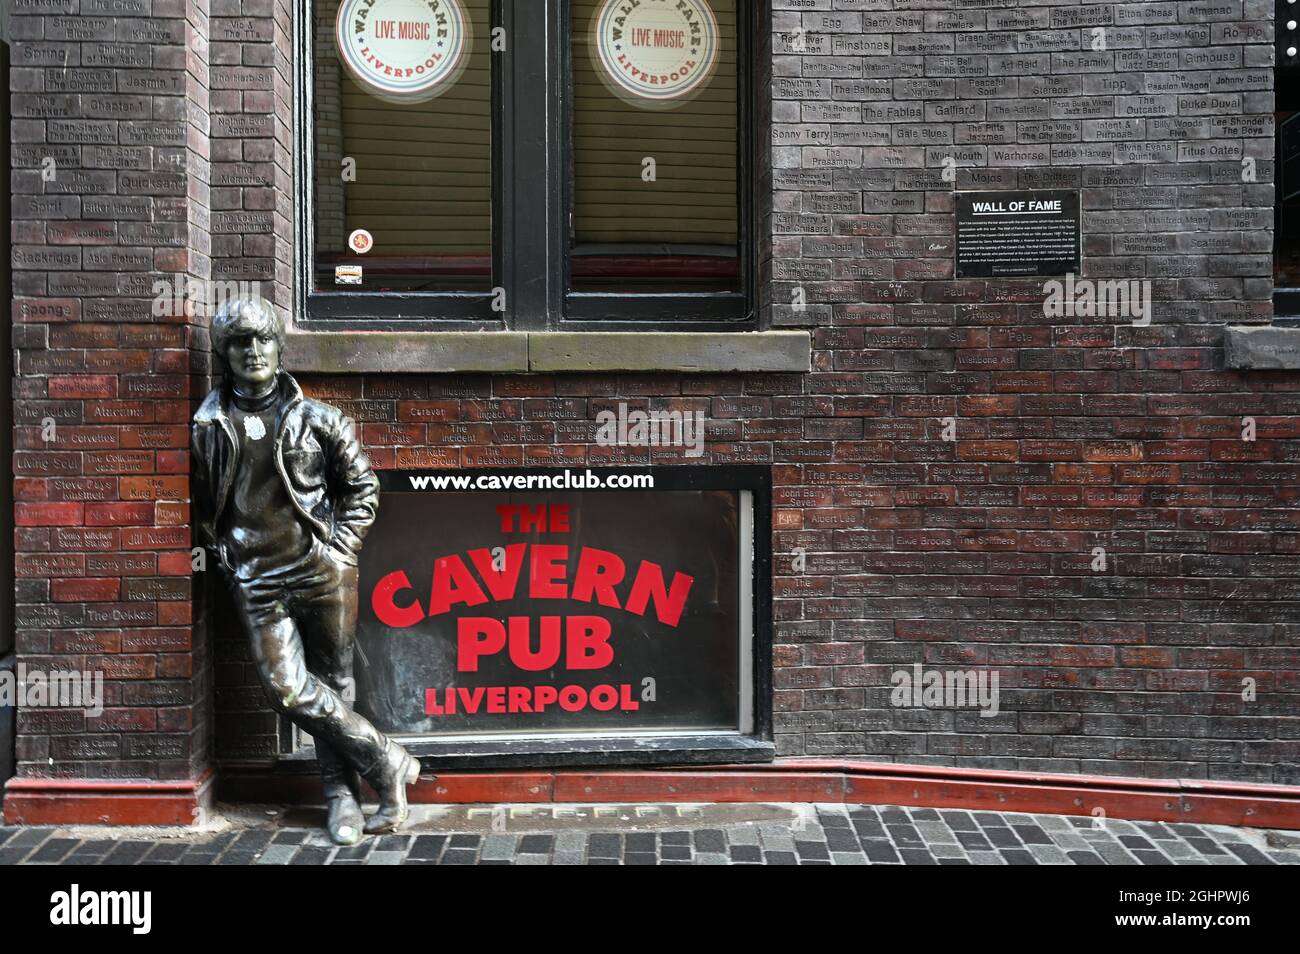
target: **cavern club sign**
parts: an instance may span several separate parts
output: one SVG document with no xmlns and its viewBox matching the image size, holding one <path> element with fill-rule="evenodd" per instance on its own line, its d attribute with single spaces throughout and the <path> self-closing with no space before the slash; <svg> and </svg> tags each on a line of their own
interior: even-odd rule
<svg viewBox="0 0 1300 954">
<path fill-rule="evenodd" d="M 352 77 L 375 97 L 394 103 L 416 103 L 433 98 L 449 89 L 464 70 L 472 44 L 471 25 L 459 0 L 341 0 L 336 18 L 335 39 L 339 57 Z"/>
<path fill-rule="evenodd" d="M 561 739 L 580 749 L 582 738 L 640 737 L 689 734 L 710 738 L 763 736 L 770 731 L 768 606 L 769 472 L 764 468 L 660 467 L 639 470 L 580 468 L 565 470 L 382 472 L 379 515 L 367 539 L 361 560 L 357 706 L 386 731 L 416 739 Z"/>
</svg>

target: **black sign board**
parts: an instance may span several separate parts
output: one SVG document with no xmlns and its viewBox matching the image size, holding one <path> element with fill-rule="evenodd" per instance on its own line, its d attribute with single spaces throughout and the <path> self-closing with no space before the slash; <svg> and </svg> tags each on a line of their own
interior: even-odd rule
<svg viewBox="0 0 1300 954">
<path fill-rule="evenodd" d="M 1281 167 L 1279 175 L 1279 184 L 1282 193 L 1280 197 L 1283 202 L 1293 202 L 1300 194 L 1300 114 L 1294 114 L 1279 125 L 1280 146 L 1278 153 Z"/>
<path fill-rule="evenodd" d="M 770 735 L 770 680 L 765 621 L 768 526 L 769 473 L 765 468 L 655 467 L 635 471 L 607 469 L 382 472 L 379 515 L 367 538 L 361 561 L 357 659 L 358 709 L 421 754 L 472 750 L 475 739 L 559 742 L 570 752 L 617 750 L 610 737 L 635 738 L 635 749 L 657 736 L 665 753 L 682 734 L 757 739 Z M 608 490 L 611 478 L 641 485 Z"/>
<path fill-rule="evenodd" d="M 983 192 L 961 192 L 956 194 L 956 274 L 958 278 L 983 278 L 1041 276 L 1062 276 L 1080 271 L 1080 227 L 1079 194 L 1073 191 L 1051 190 L 1047 191 Z"/>
</svg>

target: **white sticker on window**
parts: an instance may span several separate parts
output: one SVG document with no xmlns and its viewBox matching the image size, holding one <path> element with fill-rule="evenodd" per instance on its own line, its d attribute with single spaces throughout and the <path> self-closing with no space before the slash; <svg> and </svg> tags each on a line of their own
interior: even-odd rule
<svg viewBox="0 0 1300 954">
<path fill-rule="evenodd" d="M 372 235 L 365 229 L 356 229 L 350 235 L 348 241 L 349 248 L 354 252 L 358 254 L 365 254 L 370 251 L 374 244 Z"/>
</svg>

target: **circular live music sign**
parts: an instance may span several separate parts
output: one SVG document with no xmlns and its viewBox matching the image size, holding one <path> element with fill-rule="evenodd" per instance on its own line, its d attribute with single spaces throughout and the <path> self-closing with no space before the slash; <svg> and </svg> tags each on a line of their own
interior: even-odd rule
<svg viewBox="0 0 1300 954">
<path fill-rule="evenodd" d="M 689 100 L 711 77 L 719 55 L 719 28 L 713 13 L 705 0 L 606 0 L 597 10 L 590 29 L 591 52 L 598 72 L 609 88 L 623 100 L 643 108 L 671 108 Z"/>
<path fill-rule="evenodd" d="M 351 75 L 372 94 L 391 103 L 413 103 L 431 99 L 448 90 L 463 70 L 471 47 L 470 24 L 458 0 L 342 0 L 336 22 L 336 42 L 340 57 Z"/>
</svg>

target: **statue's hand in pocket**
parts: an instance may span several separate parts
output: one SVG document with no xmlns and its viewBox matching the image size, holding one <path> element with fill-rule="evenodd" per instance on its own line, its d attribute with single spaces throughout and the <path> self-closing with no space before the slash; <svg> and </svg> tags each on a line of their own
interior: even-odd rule
<svg viewBox="0 0 1300 954">
<path fill-rule="evenodd" d="M 335 585 L 345 573 L 348 567 L 331 547 L 313 535 L 312 542 L 312 564 L 311 583 L 316 584 L 324 584 Z"/>
</svg>

